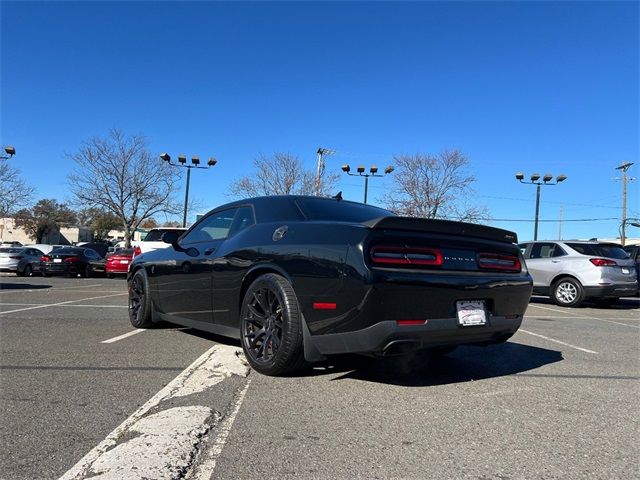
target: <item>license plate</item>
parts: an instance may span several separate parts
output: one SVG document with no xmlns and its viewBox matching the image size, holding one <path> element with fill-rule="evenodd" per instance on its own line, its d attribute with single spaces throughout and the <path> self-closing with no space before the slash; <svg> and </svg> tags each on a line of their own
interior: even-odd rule
<svg viewBox="0 0 640 480">
<path fill-rule="evenodd" d="M 120 263 L 123 264 L 127 264 L 130 262 L 127 260 L 120 260 Z"/>
<path fill-rule="evenodd" d="M 53 262 L 56 263 L 61 263 L 62 261 L 62 259 L 53 259 Z"/>
<path fill-rule="evenodd" d="M 470 326 L 485 325 L 487 321 L 486 318 L 485 302 L 482 300 L 469 301 L 463 300 L 456 302 L 458 322 L 460 326 Z"/>
<path fill-rule="evenodd" d="M 622 268 L 622 273 L 624 274 L 628 274 L 630 273 L 630 269 L 626 268 Z"/>
</svg>

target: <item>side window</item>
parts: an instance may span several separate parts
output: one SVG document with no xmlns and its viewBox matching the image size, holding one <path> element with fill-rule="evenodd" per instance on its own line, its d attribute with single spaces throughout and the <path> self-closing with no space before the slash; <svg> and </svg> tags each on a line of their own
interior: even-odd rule
<svg viewBox="0 0 640 480">
<path fill-rule="evenodd" d="M 234 219 L 229 232 L 229 237 L 237 233 L 254 224 L 255 222 L 253 214 L 253 211 L 251 207 L 245 206 L 247 207 L 240 207 L 237 212 Z"/>
<path fill-rule="evenodd" d="M 565 251 L 560 247 L 560 245 L 555 244 L 554 247 L 552 254 L 552 257 L 559 257 L 567 255 Z"/>
<path fill-rule="evenodd" d="M 181 243 L 190 244 L 195 243 L 208 242 L 214 240 L 225 239 L 228 235 L 237 209 L 234 208 L 214 213 L 204 219 L 182 238 Z"/>
<path fill-rule="evenodd" d="M 99 258 L 99 255 L 92 250 L 90 249 L 85 249 L 85 255 L 90 258 L 94 259 Z"/>
<path fill-rule="evenodd" d="M 551 243 L 537 243 L 532 246 L 530 257 L 528 257 L 532 259 L 543 258 L 549 258 L 553 256 L 555 244 Z"/>
</svg>

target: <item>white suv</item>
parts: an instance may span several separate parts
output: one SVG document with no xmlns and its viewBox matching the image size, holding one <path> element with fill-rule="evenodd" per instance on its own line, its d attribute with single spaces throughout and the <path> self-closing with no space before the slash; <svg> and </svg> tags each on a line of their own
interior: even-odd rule
<svg viewBox="0 0 640 480">
<path fill-rule="evenodd" d="M 148 232 L 144 239 L 134 246 L 134 257 L 143 253 L 157 249 L 170 247 L 170 246 L 162 241 L 162 235 L 167 232 L 172 231 L 178 232 L 179 235 L 186 231 L 186 228 L 172 227 L 153 228 Z"/>
<path fill-rule="evenodd" d="M 638 283 L 636 277 L 635 263 L 620 245 L 593 241 L 539 241 L 523 243 L 519 245 L 525 259 L 526 265 L 534 281 L 533 293 L 552 297 L 558 305 L 570 307 L 577 306 L 586 298 L 590 298 L 599 304 L 605 305 L 614 304 L 620 297 L 633 296 L 638 293 Z"/>
</svg>

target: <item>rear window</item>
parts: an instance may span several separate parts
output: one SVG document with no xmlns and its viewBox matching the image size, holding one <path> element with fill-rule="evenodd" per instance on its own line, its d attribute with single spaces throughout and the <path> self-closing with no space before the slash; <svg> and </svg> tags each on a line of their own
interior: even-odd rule
<svg viewBox="0 0 640 480">
<path fill-rule="evenodd" d="M 162 239 L 162 235 L 166 232 L 173 231 L 177 231 L 179 235 L 183 233 L 183 230 L 169 229 L 152 229 L 146 236 L 143 241 L 161 241 Z"/>
<path fill-rule="evenodd" d="M 567 243 L 568 246 L 582 254 L 592 256 L 597 256 L 618 259 L 629 259 L 629 254 L 621 247 L 614 244 L 591 244 Z"/>
<path fill-rule="evenodd" d="M 23 252 L 24 249 L 20 248 L 8 248 L 4 247 L 6 248 L 0 248 L 0 253 L 19 253 Z"/>
<path fill-rule="evenodd" d="M 345 201 L 338 201 L 334 199 L 310 198 L 301 198 L 296 200 L 296 203 L 306 218 L 310 220 L 351 222 L 360 223 L 377 218 L 391 216 L 396 216 L 391 212 L 380 208 L 362 204 Z"/>
<path fill-rule="evenodd" d="M 86 249 L 82 248 L 78 248 L 63 247 L 59 248 L 56 248 L 51 251 L 50 254 L 69 254 L 82 255 Z"/>
</svg>

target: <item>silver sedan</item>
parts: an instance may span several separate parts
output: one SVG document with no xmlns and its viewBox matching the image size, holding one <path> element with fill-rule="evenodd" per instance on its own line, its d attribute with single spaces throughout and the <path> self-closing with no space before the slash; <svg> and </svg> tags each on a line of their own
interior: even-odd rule
<svg viewBox="0 0 640 480">
<path fill-rule="evenodd" d="M 4 247 L 0 249 L 0 272 L 12 272 L 21 275 L 30 276 L 34 271 L 38 271 L 38 268 L 43 252 L 35 248 L 29 247 Z"/>
</svg>

